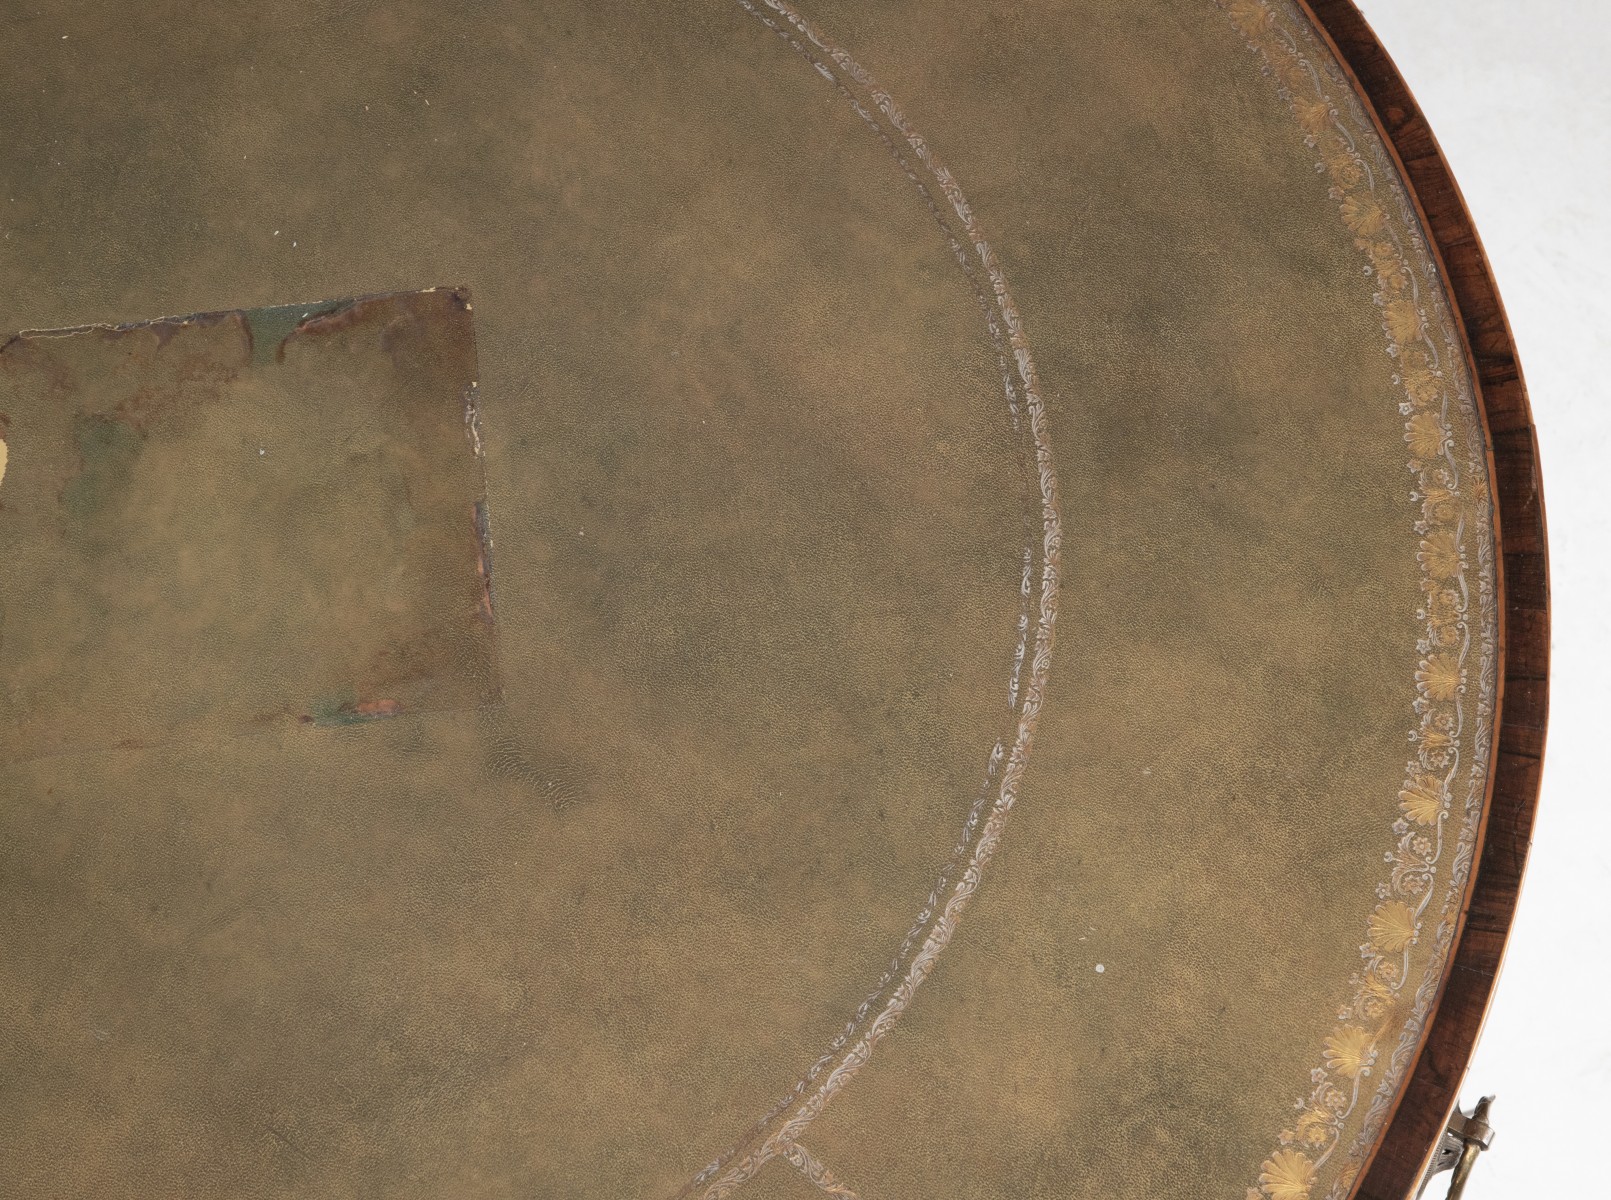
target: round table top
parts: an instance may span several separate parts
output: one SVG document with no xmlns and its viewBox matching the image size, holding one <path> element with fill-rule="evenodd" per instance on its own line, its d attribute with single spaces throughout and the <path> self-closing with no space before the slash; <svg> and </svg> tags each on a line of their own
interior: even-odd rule
<svg viewBox="0 0 1611 1200">
<path fill-rule="evenodd" d="M 1542 623 L 1507 634 L 1505 555 L 1540 528 L 1533 480 L 1493 418 L 1497 351 L 1470 338 L 1487 275 L 1449 257 L 1447 197 L 1430 197 L 1411 121 L 1360 82 L 1376 51 L 1351 11 L 1272 0 L 1042 0 L 991 7 L 932 0 L 705 0 L 685 6 L 356 0 L 336 5 L 44 6 L 10 22 L 0 94 L 8 167 L 0 381 L 0 1155 L 23 1196 L 672 1197 L 1347 1197 L 1400 1127 L 1383 1169 L 1427 1152 L 1444 1113 L 1404 1117 L 1459 955 L 1489 814 L 1531 811 L 1527 780 L 1495 788 L 1506 643 L 1541 645 Z M 1475 1017 L 1448 1033 L 1455 1087 Z"/>
</svg>

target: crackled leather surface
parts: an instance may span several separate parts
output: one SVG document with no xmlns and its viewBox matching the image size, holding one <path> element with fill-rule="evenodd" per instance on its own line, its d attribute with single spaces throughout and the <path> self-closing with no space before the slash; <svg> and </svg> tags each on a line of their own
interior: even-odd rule
<svg viewBox="0 0 1611 1200">
<path fill-rule="evenodd" d="M 1347 1187 L 1439 956 L 1482 778 L 1493 629 L 1481 436 L 1435 274 L 1386 163 L 1299 14 L 1263 3 L 768 4 L 367 3 L 42 5 L 12 16 L 4 43 L 0 328 L 50 330 L 442 287 L 382 304 L 421 316 L 411 361 L 378 315 L 256 363 L 236 321 L 195 322 L 159 351 L 139 329 L 9 344 L 0 546 L 0 1155 L 17 1195 L 337 1197 L 912 1196 L 1319 1197 Z M 92 470 L 83 435 L 191 342 L 226 373 L 183 442 L 122 419 L 165 509 L 113 508 L 69 575 L 40 579 L 72 516 L 55 480 Z M 71 612 L 133 537 L 178 560 L 210 544 L 251 600 L 216 591 L 227 654 L 152 605 L 97 625 Z M 418 656 L 406 678 L 363 676 L 381 642 Z M 316 489 L 311 530 L 264 504 Z M 159 705 L 117 704 L 155 673 L 172 682 Z M 254 465 L 282 471 L 268 494 L 227 483 Z M 63 659 L 57 642 L 72 619 L 85 652 Z M 482 459 L 465 432 L 472 381 Z M 349 626 L 317 620 L 343 594 Z"/>
</svg>

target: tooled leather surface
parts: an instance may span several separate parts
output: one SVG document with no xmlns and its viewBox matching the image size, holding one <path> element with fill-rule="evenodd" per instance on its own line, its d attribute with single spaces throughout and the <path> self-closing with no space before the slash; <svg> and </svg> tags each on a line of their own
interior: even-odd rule
<svg viewBox="0 0 1611 1200">
<path fill-rule="evenodd" d="M 543 4 L 155 5 L 136 14 L 58 5 L 19 19 L 6 44 L 3 328 L 46 328 L 461 283 L 473 299 L 502 698 L 359 723 L 33 757 L 1 775 L 0 1145 L 25 1196 L 669 1196 L 736 1141 L 811 1065 L 885 969 L 951 851 L 1006 721 L 1031 495 L 975 299 L 909 182 L 831 86 L 735 4 L 680 7 Z M 1242 1195 L 1349 992 L 1413 718 L 1418 565 L 1392 368 L 1350 238 L 1282 103 L 1213 4 L 838 5 L 807 12 L 872 68 L 955 172 L 1000 257 L 1035 347 L 1063 499 L 1064 569 L 1057 655 L 1022 799 L 962 930 L 879 1055 L 812 1128 L 810 1150 L 860 1195 Z M 745 1186 L 759 1196 L 812 1194 L 799 1172 L 776 1161 Z M 1 506 L 30 454 L 13 419 Z"/>
</svg>

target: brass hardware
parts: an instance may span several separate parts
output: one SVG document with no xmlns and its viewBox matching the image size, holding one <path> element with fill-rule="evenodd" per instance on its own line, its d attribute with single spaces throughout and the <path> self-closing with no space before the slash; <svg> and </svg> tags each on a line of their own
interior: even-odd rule
<svg viewBox="0 0 1611 1200">
<path fill-rule="evenodd" d="M 1417 1200 L 1424 1192 L 1432 1177 L 1448 1169 L 1453 1171 L 1446 1200 L 1460 1200 L 1472 1169 L 1480 1153 L 1492 1145 L 1495 1133 L 1487 1118 L 1494 1096 L 1486 1096 L 1481 1099 L 1469 1114 L 1455 1108 L 1417 1193 Z"/>
</svg>

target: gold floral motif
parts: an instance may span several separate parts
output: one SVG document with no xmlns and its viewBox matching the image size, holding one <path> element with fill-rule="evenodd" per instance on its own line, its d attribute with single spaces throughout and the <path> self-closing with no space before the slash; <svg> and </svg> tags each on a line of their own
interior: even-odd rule
<svg viewBox="0 0 1611 1200">
<path fill-rule="evenodd" d="M 1451 652 L 1439 652 L 1422 661 L 1415 677 L 1419 688 L 1428 699 L 1441 701 L 1453 701 L 1458 694 L 1464 675 L 1458 655 Z"/>
<path fill-rule="evenodd" d="M 1446 795 L 1444 785 L 1438 777 L 1425 772 L 1415 772 L 1398 794 L 1401 810 L 1408 819 L 1418 825 L 1427 826 L 1435 824 L 1443 813 Z"/>
<path fill-rule="evenodd" d="M 1343 219 L 1348 228 L 1357 235 L 1365 237 L 1381 232 L 1387 222 L 1386 215 L 1375 200 L 1367 195 L 1350 195 L 1341 203 Z"/>
<path fill-rule="evenodd" d="M 1330 104 L 1322 98 L 1303 98 L 1293 106 L 1300 125 L 1310 136 L 1317 136 L 1332 127 L 1334 114 Z"/>
<path fill-rule="evenodd" d="M 1428 601 L 1427 614 L 1428 620 L 1435 625 L 1454 624 L 1463 616 L 1463 607 L 1460 595 L 1452 589 L 1440 588 L 1433 591 Z"/>
<path fill-rule="evenodd" d="M 1417 924 L 1414 911 L 1402 901 L 1390 900 L 1378 905 L 1368 919 L 1367 926 L 1370 945 L 1381 952 L 1392 953 L 1402 951 L 1414 941 L 1417 933 Z"/>
<path fill-rule="evenodd" d="M 1392 258 L 1382 259 L 1375 256 L 1374 251 L 1383 243 L 1371 242 L 1364 247 L 1371 256 L 1379 290 L 1384 300 L 1398 299 L 1409 291 L 1411 282 L 1410 275 L 1402 262 Z"/>
<path fill-rule="evenodd" d="M 1356 247 L 1364 251 L 1371 260 L 1373 269 L 1379 272 L 1386 270 L 1405 272 L 1406 268 L 1398 252 L 1397 245 L 1388 237 L 1379 237 L 1374 239 L 1356 241 Z"/>
<path fill-rule="evenodd" d="M 1333 1113 L 1321 1107 L 1311 1107 L 1303 1112 L 1297 1120 L 1293 1139 L 1312 1147 L 1322 1147 L 1331 1140 L 1336 1119 Z"/>
<path fill-rule="evenodd" d="M 1404 436 L 1414 457 L 1423 460 L 1430 460 L 1440 457 L 1449 443 L 1449 433 L 1438 414 L 1429 410 L 1417 413 L 1407 421 Z"/>
<path fill-rule="evenodd" d="M 1451 490 L 1436 483 L 1427 486 L 1421 494 L 1423 516 L 1428 525 L 1446 524 L 1457 519 L 1460 500 L 1459 495 Z"/>
<path fill-rule="evenodd" d="M 1367 972 L 1360 987 L 1357 1009 L 1361 1016 L 1380 1021 L 1393 1006 L 1397 996 L 1396 978 L 1377 967 Z"/>
<path fill-rule="evenodd" d="M 1463 556 L 1458 535 L 1455 530 L 1444 528 L 1430 531 L 1421 543 L 1419 560 L 1428 572 L 1436 579 L 1452 579 L 1460 574 L 1463 566 Z"/>
<path fill-rule="evenodd" d="M 1233 21 L 1244 34 L 1249 35 L 1260 31 L 1272 21 L 1272 15 L 1262 0 L 1229 0 L 1228 13 Z"/>
<path fill-rule="evenodd" d="M 1422 757 L 1434 765 L 1441 765 L 1449 753 L 1456 748 L 1456 740 L 1447 730 L 1438 727 L 1434 724 L 1427 724 L 1417 733 L 1416 739 L 1421 748 Z M 1435 721 L 1436 714 L 1432 714 Z"/>
<path fill-rule="evenodd" d="M 1385 308 L 1385 320 L 1389 333 L 1397 342 L 1408 342 L 1420 336 L 1423 328 L 1422 314 L 1414 301 L 1406 298 L 1388 303 Z"/>
<path fill-rule="evenodd" d="M 1315 1165 L 1307 1155 L 1295 1150 L 1280 1150 L 1264 1162 L 1259 1179 L 1260 1189 L 1269 1200 L 1308 1200 L 1316 1175 Z"/>
<path fill-rule="evenodd" d="M 1336 1033 L 1328 1037 L 1325 1042 L 1324 1056 L 1329 1068 L 1348 1079 L 1356 1079 L 1371 1065 L 1375 1057 L 1374 1041 L 1370 1033 L 1356 1026 L 1345 1026 Z"/>
<path fill-rule="evenodd" d="M 1403 368 L 1401 377 L 1404 388 L 1412 404 L 1419 406 L 1428 406 L 1436 403 L 1441 399 L 1445 384 L 1429 366 L 1422 364 L 1411 365 L 1407 363 Z"/>
<path fill-rule="evenodd" d="M 1338 148 L 1326 156 L 1327 166 L 1335 180 L 1344 187 L 1357 186 L 1364 178 L 1364 173 L 1356 158 L 1345 144 L 1339 143 Z M 1400 275 L 1399 281 L 1404 283 L 1404 278 Z"/>
</svg>

